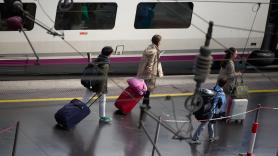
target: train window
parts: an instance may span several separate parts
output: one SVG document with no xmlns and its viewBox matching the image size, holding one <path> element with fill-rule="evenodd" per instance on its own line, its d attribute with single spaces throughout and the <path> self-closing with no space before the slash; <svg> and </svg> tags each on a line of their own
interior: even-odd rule
<svg viewBox="0 0 278 156">
<path fill-rule="evenodd" d="M 193 2 L 161 2 L 157 3 L 140 3 L 138 4 L 134 26 L 136 29 L 152 29 L 171 28 L 187 28 L 190 26 L 191 22 L 193 6 Z"/>
<path fill-rule="evenodd" d="M 22 13 L 18 10 L 12 9 L 7 6 L 3 3 L 0 3 L 0 31 L 16 31 L 10 28 L 9 28 L 6 22 L 6 21 L 9 17 L 16 16 L 21 16 L 23 20 L 23 28 L 28 31 L 32 30 L 34 26 L 34 22 L 24 17 L 23 17 Z M 23 3 L 23 9 L 29 13 L 32 17 L 35 17 L 36 9 L 36 4 L 34 3 Z"/>
<path fill-rule="evenodd" d="M 84 30 L 105 29 L 113 29 L 115 24 L 116 15 L 117 9 L 117 4 L 115 3 L 74 3 L 72 7 L 67 11 L 59 10 L 59 7 L 57 7 L 57 10 L 55 24 L 55 29 L 58 30 Z"/>
</svg>

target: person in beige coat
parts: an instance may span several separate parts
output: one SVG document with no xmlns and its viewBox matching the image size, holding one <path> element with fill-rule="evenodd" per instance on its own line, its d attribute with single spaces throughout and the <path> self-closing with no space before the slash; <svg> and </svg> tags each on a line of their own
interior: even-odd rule
<svg viewBox="0 0 278 156">
<path fill-rule="evenodd" d="M 163 72 L 161 64 L 159 60 L 160 56 L 160 51 L 159 47 L 161 40 L 161 36 L 159 35 L 154 35 L 151 40 L 152 42 L 152 44 L 147 47 L 144 51 L 138 68 L 137 77 L 143 79 L 144 79 L 148 89 L 144 96 L 143 103 L 143 105 L 145 105 L 149 108 L 150 108 L 149 101 L 150 93 L 154 90 L 156 83 L 156 79 L 157 77 L 161 77 L 163 76 Z"/>
<path fill-rule="evenodd" d="M 228 82 L 224 85 L 223 89 L 226 95 L 226 99 L 228 100 L 228 106 L 230 102 L 230 97 L 232 93 L 232 91 L 235 86 L 236 76 L 240 75 L 242 73 L 238 72 L 238 74 L 235 69 L 234 59 L 235 60 L 237 56 L 237 50 L 233 47 L 228 48 L 230 49 L 225 50 L 225 57 L 223 61 L 221 63 L 221 68 L 219 73 L 218 80 L 221 79 L 223 79 L 227 81 Z M 222 105 L 221 110 L 222 113 L 220 114 L 221 116 L 225 116 L 226 109 L 227 105 Z"/>
<path fill-rule="evenodd" d="M 231 91 L 234 86 L 236 78 L 236 77 L 238 74 L 237 72 L 236 74 L 235 68 L 234 61 L 237 56 L 237 50 L 235 48 L 231 47 L 229 49 L 225 50 L 225 57 L 224 59 L 221 63 L 221 68 L 219 74 L 218 79 L 226 79 L 227 81 L 226 85 L 223 88 L 226 95 L 231 95 Z"/>
</svg>

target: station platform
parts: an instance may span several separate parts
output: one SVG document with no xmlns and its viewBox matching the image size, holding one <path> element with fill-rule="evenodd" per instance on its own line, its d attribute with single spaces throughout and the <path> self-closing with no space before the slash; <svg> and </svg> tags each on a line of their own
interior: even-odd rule
<svg viewBox="0 0 278 156">
<path fill-rule="evenodd" d="M 57 127 L 54 117 L 55 112 L 72 99 L 75 98 L 81 98 L 84 93 L 84 89 L 81 84 L 78 76 L 46 76 L 44 77 L 2 77 L 0 83 L 0 155 L 6 156 L 11 155 L 12 151 L 15 131 L 15 122 L 20 122 L 16 151 L 16 156 L 102 156 L 144 156 L 152 154 L 152 146 L 142 129 L 138 129 L 138 125 L 140 109 L 138 105 L 131 113 L 125 116 L 117 114 L 114 105 L 115 100 L 127 85 L 126 80 L 131 77 L 121 77 L 113 76 L 109 78 L 108 87 L 108 93 L 107 114 L 113 118 L 112 124 L 103 124 L 98 122 L 98 105 L 92 106 L 92 113 L 73 129 L 68 131 L 63 130 Z M 216 128 L 216 132 L 220 139 L 215 142 L 209 144 L 206 129 L 201 137 L 201 145 L 195 145 L 189 144 L 188 140 L 177 140 L 173 139 L 173 134 L 161 127 L 157 146 L 163 156 L 171 155 L 176 156 L 184 155 L 189 156 L 232 156 L 247 152 L 251 132 L 251 128 L 255 113 L 248 113 L 243 124 L 234 123 L 228 124 L 222 121 L 217 122 Z M 151 111 L 158 116 L 161 116 L 163 120 L 171 120 L 188 121 L 187 116 L 189 112 L 184 108 L 184 102 L 189 95 L 191 95 L 195 87 L 195 83 L 192 75 L 175 75 L 162 77 L 157 80 L 157 87 L 151 97 Z M 259 73 L 255 74 L 249 73 L 243 75 L 244 79 L 249 88 L 250 92 L 248 110 L 256 108 L 257 104 L 273 108 L 277 108 L 278 92 L 278 73 L 272 72 L 263 74 Z M 276 155 L 278 147 L 277 144 L 278 137 L 276 134 L 278 113 L 277 110 L 261 110 L 259 120 L 260 125 L 255 146 L 255 156 L 271 156 Z M 169 124 L 173 129 L 180 130 L 185 136 L 189 136 L 193 133 L 189 128 L 189 123 L 176 123 L 170 122 Z M 154 137 L 157 122 L 147 116 L 145 123 L 146 128 L 152 137 Z M 216 81 L 217 75 L 210 75 L 207 80 L 201 87 L 212 88 Z M 192 125 L 195 130 L 200 123 L 192 116 Z M 167 100 L 165 96 L 171 96 L 173 100 Z"/>
</svg>

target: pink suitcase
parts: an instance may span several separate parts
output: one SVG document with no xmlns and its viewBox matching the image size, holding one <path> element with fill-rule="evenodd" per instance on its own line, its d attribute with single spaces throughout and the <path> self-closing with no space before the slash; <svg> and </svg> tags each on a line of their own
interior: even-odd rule
<svg viewBox="0 0 278 156">
<path fill-rule="evenodd" d="M 139 79 L 135 77 L 131 78 L 127 80 L 129 86 L 133 89 L 140 95 L 144 95 L 147 90 L 147 87 L 143 79 Z"/>
</svg>

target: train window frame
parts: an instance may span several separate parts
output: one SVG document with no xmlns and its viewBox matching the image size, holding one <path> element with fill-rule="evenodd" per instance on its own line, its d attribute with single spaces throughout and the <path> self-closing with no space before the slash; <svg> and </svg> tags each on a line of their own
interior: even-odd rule
<svg viewBox="0 0 278 156">
<path fill-rule="evenodd" d="M 3 14 L 1 10 L 6 11 L 8 11 L 5 9 L 8 9 L 7 6 L 3 6 L 5 5 L 4 3 L 0 3 L 0 32 L 7 31 L 19 31 L 17 30 L 9 29 L 6 23 L 5 22 L 7 18 L 14 16 L 17 16 L 12 12 L 7 13 L 5 14 L 4 12 L 4 17 L 2 17 L 2 13 Z M 23 9 L 29 13 L 35 19 L 37 11 L 37 4 L 35 3 L 29 2 L 25 2 L 27 3 L 22 3 L 23 5 Z M 18 13 L 17 11 L 17 15 L 22 17 L 23 21 L 23 27 L 25 31 L 32 31 L 34 29 L 35 23 L 34 21 L 28 19 L 21 14 L 23 13 Z M 27 21 L 29 22 L 26 25 L 24 22 Z M 29 10 L 32 9 L 34 10 Z M 31 9 L 28 9 L 29 8 Z M 8 17 L 5 17 L 6 16 Z"/>
<path fill-rule="evenodd" d="M 64 25 L 64 21 L 66 21 L 66 19 L 63 19 L 61 23 L 61 21 L 57 21 L 57 17 L 60 16 L 67 16 L 65 15 L 58 15 L 59 12 L 63 12 L 63 11 L 59 11 L 59 7 L 57 4 L 57 8 L 56 13 L 54 26 L 55 30 L 63 31 L 78 30 L 111 30 L 115 28 L 116 23 L 118 8 L 118 4 L 115 2 L 75 2 L 77 3 L 73 3 L 73 5 L 73 6 L 71 9 L 76 9 L 73 7 L 81 7 L 82 9 L 82 5 L 86 4 L 89 5 L 93 5 L 91 6 L 92 8 L 94 4 L 100 4 L 98 5 L 105 4 L 109 4 L 112 6 L 108 6 L 113 8 L 112 13 L 111 10 L 104 10 L 111 14 L 111 20 L 108 22 L 112 22 L 107 24 L 107 20 L 105 24 L 107 25 L 110 24 L 109 27 L 104 25 L 102 25 L 99 27 L 96 26 L 95 28 L 89 26 L 86 28 L 87 27 L 82 27 L 82 24 L 84 25 L 86 24 L 82 23 L 82 21 L 83 15 L 83 11 L 80 13 L 82 14 L 81 17 L 76 17 L 81 19 L 77 19 L 78 20 L 82 19 L 81 20 L 80 23 L 74 23 L 69 26 L 70 25 Z M 93 25 L 94 26 L 93 24 L 100 24 L 95 20 L 90 20 L 88 23 Z M 98 18 L 95 14 L 95 17 L 91 16 L 87 18 Z M 100 14 L 100 16 L 105 16 L 105 14 Z M 69 12 L 70 11 L 64 11 L 65 12 L 69 14 Z M 75 6 L 74 5 L 79 4 L 80 6 Z M 79 24 L 80 27 L 77 26 L 79 25 L 73 25 L 75 24 Z M 73 21 L 72 20 L 72 19 L 68 21 L 69 22 Z M 89 11 L 86 13 L 90 12 L 90 10 L 86 10 Z M 62 24 L 60 27 L 59 24 Z M 100 6 L 96 6 L 94 7 L 98 7 Z M 97 12 L 98 10 L 94 11 Z M 65 28 L 68 27 L 70 28 Z M 69 16 L 71 15 L 67 15 Z M 58 20 L 60 20 L 59 18 Z M 102 22 L 101 24 L 103 24 Z M 108 12 L 109 11 L 111 12 Z M 74 27 L 75 26 L 77 27 Z"/>
<path fill-rule="evenodd" d="M 194 3 L 192 2 L 141 2 L 137 4 L 134 23 L 134 28 L 137 29 L 173 29 L 185 29 L 190 27 L 191 25 L 193 13 L 194 5 Z M 170 4 L 176 4 L 180 5 L 182 3 L 187 4 L 187 7 L 190 7 L 191 11 L 189 9 L 189 11 L 191 14 L 186 14 L 184 19 L 185 19 L 184 23 L 183 24 L 185 25 L 176 26 L 172 26 L 168 24 L 170 23 L 165 22 L 166 20 L 164 22 L 167 23 L 163 25 L 168 25 L 169 26 L 160 26 L 157 24 L 157 26 L 154 26 L 149 23 L 154 21 L 155 20 L 150 21 L 148 18 L 147 22 L 144 23 L 147 25 L 143 26 L 142 27 L 138 21 L 138 17 L 139 18 L 138 12 L 140 5 L 147 4 L 152 5 L 157 4 L 164 5 L 166 4 L 167 6 L 167 3 Z M 155 16 L 155 12 L 152 12 L 150 19 L 151 18 L 155 19 L 152 17 Z M 150 11 L 153 11 L 154 6 L 149 6 L 152 10 Z M 187 9 L 185 12 L 188 12 L 188 11 Z M 148 12 L 150 9 L 149 7 Z M 149 12 L 148 14 L 150 14 Z M 163 19 L 162 22 L 163 23 Z M 156 22 L 158 23 L 160 22 Z M 165 4 L 162 4 L 163 3 Z M 164 13 L 165 15 L 165 12 Z M 188 15 L 190 16 L 187 16 Z"/>
</svg>

